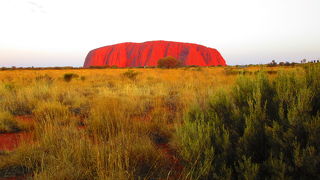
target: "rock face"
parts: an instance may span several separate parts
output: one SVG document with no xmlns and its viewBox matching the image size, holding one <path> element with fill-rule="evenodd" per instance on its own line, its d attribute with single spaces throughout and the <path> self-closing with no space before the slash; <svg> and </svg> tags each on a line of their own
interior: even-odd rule
<svg viewBox="0 0 320 180">
<path fill-rule="evenodd" d="M 157 66 L 157 61 L 161 58 L 168 56 L 171 56 L 181 60 L 183 65 L 214 66 L 220 65 L 225 66 L 226 62 L 219 52 L 215 49 L 196 44 L 175 42 L 165 41 L 149 41 L 142 43 L 123 43 L 107 46 L 92 50 L 88 54 L 85 60 L 84 67 L 97 66 L 103 66 L 132 67 L 153 66 Z"/>
</svg>

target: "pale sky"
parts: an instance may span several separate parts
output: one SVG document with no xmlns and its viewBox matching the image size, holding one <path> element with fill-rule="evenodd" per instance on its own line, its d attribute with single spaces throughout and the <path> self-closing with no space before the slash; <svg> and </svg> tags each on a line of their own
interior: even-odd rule
<svg viewBox="0 0 320 180">
<path fill-rule="evenodd" d="M 229 65 L 242 64 L 253 64 L 266 63 L 272 60 L 298 62 L 303 59 L 312 60 L 320 59 L 320 0 L 174 0 L 44 0 L 0 0 L 0 66 L 82 66 L 86 55 L 90 50 L 103 46 L 124 42 L 141 42 L 155 40 L 163 40 L 195 43 L 218 49 Z"/>
</svg>

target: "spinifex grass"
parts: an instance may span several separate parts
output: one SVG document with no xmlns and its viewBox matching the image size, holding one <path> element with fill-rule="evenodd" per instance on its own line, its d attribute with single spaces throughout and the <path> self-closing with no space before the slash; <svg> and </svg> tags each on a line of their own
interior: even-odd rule
<svg viewBox="0 0 320 180">
<path fill-rule="evenodd" d="M 0 111 L 5 113 L 4 118 L 31 115 L 35 123 L 30 142 L 23 142 L 15 151 L 0 153 L 0 177 L 24 174 L 32 175 L 34 179 L 204 179 L 264 177 L 285 177 L 289 176 L 312 177 L 319 174 L 314 167 L 317 167 L 320 147 L 317 136 L 319 132 L 319 83 L 317 70 L 304 69 L 299 67 L 276 67 L 268 68 L 252 67 L 244 69 L 227 70 L 222 67 L 165 69 L 100 69 L 56 70 L 28 70 L 0 71 Z M 182 166 L 181 171 L 171 166 L 173 162 L 168 156 L 176 158 Z M 163 144 L 172 149 L 161 150 Z M 65 74 L 72 74 L 71 81 Z"/>
</svg>

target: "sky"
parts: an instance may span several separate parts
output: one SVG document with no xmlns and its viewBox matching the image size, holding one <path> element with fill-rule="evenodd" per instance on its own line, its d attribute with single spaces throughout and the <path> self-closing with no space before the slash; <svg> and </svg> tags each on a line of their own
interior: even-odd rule
<svg viewBox="0 0 320 180">
<path fill-rule="evenodd" d="M 163 40 L 194 43 L 218 49 L 229 65 L 244 64 L 260 64 L 267 63 L 273 60 L 279 61 L 299 62 L 303 59 L 312 60 L 320 60 L 320 0 L 157 0 L 26 0 L 0 0 L 0 66 L 13 66 L 20 67 L 73 66 L 78 67 L 83 65 L 85 57 L 90 50 L 100 47 L 125 42 L 141 42 L 155 40 Z"/>
</svg>

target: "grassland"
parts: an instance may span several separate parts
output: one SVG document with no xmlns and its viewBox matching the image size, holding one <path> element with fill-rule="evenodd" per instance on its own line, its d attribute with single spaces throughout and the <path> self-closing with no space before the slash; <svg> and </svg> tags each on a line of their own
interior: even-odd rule
<svg viewBox="0 0 320 180">
<path fill-rule="evenodd" d="M 0 71 L 0 133 L 27 132 L 28 139 L 20 142 L 18 147 L 10 151 L 3 149 L 0 154 L 0 177 L 24 176 L 35 179 L 253 179 L 268 178 L 273 179 L 315 178 L 320 176 L 320 157 L 319 152 L 320 142 L 317 137 L 320 133 L 320 66 L 314 65 L 287 67 L 259 67 L 239 68 L 223 67 L 164 69 L 84 69 L 62 70 L 10 70 Z M 27 117 L 33 123 L 26 123 L 20 120 Z"/>
</svg>

